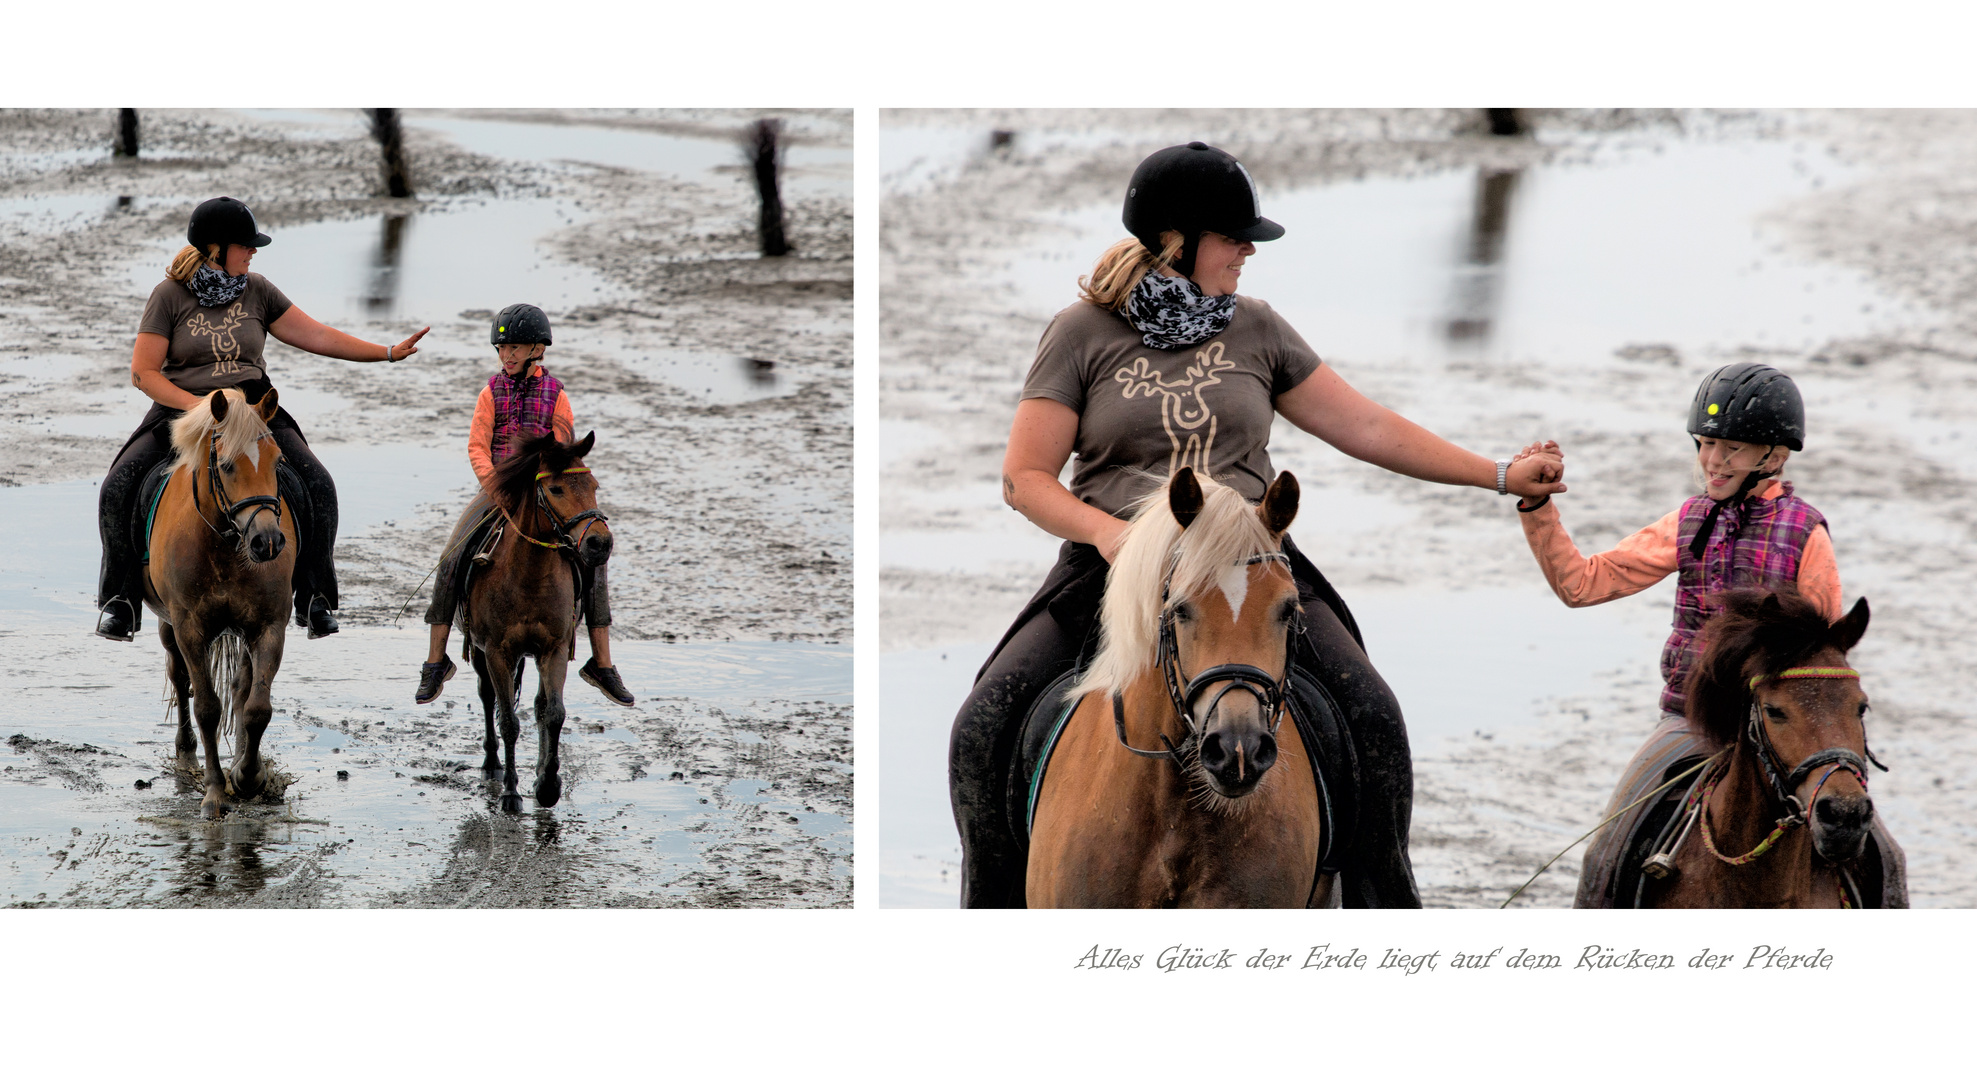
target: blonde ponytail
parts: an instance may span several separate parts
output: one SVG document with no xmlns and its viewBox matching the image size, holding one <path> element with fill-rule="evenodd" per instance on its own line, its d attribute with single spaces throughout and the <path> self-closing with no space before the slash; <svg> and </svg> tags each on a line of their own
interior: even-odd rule
<svg viewBox="0 0 1977 1080">
<path fill-rule="evenodd" d="M 1078 278 L 1080 298 L 1112 312 L 1123 311 L 1129 298 L 1146 273 L 1170 267 L 1185 245 L 1184 235 L 1174 229 L 1161 233 L 1162 250 L 1157 256 L 1134 237 L 1116 242 L 1099 257 L 1090 275 Z"/>
<path fill-rule="evenodd" d="M 169 279 L 181 283 L 189 282 L 202 264 L 208 261 L 218 262 L 221 252 L 220 244 L 207 244 L 207 254 L 202 256 L 197 248 L 189 244 L 181 248 L 171 261 L 168 267 L 167 275 Z"/>
</svg>

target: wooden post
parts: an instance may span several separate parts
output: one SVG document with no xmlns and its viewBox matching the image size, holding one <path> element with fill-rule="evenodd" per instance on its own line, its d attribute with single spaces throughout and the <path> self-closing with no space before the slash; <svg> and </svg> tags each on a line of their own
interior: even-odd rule
<svg viewBox="0 0 1977 1080">
<path fill-rule="evenodd" d="M 766 257 L 786 255 L 791 249 L 785 237 L 783 208 L 780 196 L 778 172 L 781 154 L 780 139 L 780 120 L 765 118 L 757 121 L 747 129 L 746 146 L 752 167 L 760 200 L 759 231 L 761 254 Z"/>
<path fill-rule="evenodd" d="M 1515 136 L 1523 133 L 1524 129 L 1515 109 L 1486 109 L 1491 134 L 1495 136 Z"/>
<path fill-rule="evenodd" d="M 113 156 L 136 158 L 139 154 L 139 136 L 138 113 L 136 109 L 118 109 L 118 122 L 113 141 Z"/>
<path fill-rule="evenodd" d="M 388 194 L 396 199 L 412 195 L 407 164 L 404 153 L 402 127 L 398 109 L 365 109 L 370 121 L 370 131 L 381 147 L 383 162 L 383 174 Z"/>
</svg>

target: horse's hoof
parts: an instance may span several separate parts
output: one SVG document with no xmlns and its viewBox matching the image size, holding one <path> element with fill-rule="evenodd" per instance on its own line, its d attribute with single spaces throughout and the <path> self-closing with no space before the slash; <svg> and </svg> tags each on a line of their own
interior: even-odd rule
<svg viewBox="0 0 1977 1080">
<path fill-rule="evenodd" d="M 200 817 L 204 820 L 216 820 L 226 812 L 226 805 L 223 799 L 215 794 L 209 794 L 202 801 L 200 807 Z"/>
<path fill-rule="evenodd" d="M 497 757 L 491 755 L 482 763 L 481 770 L 491 778 L 497 777 L 504 771 L 502 763 Z"/>
<path fill-rule="evenodd" d="M 251 776 L 244 777 L 236 770 L 229 770 L 227 777 L 228 783 L 237 799 L 244 801 L 252 800 L 261 794 L 265 786 L 263 774 L 258 770 Z"/>
<path fill-rule="evenodd" d="M 551 776 L 538 781 L 535 788 L 535 799 L 540 807 L 553 807 L 560 799 L 562 791 L 562 784 L 559 776 Z"/>
<path fill-rule="evenodd" d="M 504 813 L 515 815 L 521 814 L 523 810 L 523 801 L 519 794 L 513 793 L 503 794 L 501 801 L 501 808 Z"/>
</svg>

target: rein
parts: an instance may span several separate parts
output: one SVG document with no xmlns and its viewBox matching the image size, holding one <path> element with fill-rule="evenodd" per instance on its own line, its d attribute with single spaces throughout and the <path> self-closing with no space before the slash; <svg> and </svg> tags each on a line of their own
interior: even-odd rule
<svg viewBox="0 0 1977 1080">
<path fill-rule="evenodd" d="M 256 515 L 264 511 L 273 511 L 278 526 L 281 515 L 280 496 L 253 496 L 236 501 L 231 500 L 220 477 L 217 465 L 217 450 L 221 435 L 216 428 L 210 433 L 207 471 L 211 490 L 218 513 L 225 527 L 216 526 L 205 518 L 203 507 L 200 503 L 196 480 L 192 486 L 193 499 L 200 518 L 222 539 L 237 542 L 245 526 L 236 520 L 236 515 L 244 509 L 251 510 L 246 524 L 251 525 Z M 256 442 L 273 438 L 273 431 L 268 431 L 257 438 Z"/>
<path fill-rule="evenodd" d="M 1288 706 L 1289 683 L 1295 668 L 1295 639 L 1305 631 L 1301 613 L 1293 619 L 1286 632 L 1284 673 L 1280 679 L 1255 666 L 1246 664 L 1215 665 L 1188 679 L 1180 664 L 1174 610 L 1168 603 L 1172 577 L 1179 560 L 1178 552 L 1163 579 L 1158 637 L 1158 659 L 1171 703 L 1188 732 L 1178 744 L 1160 733 L 1165 750 L 1146 750 L 1132 746 L 1127 737 L 1122 693 L 1115 689 L 1112 695 L 1115 729 L 1120 745 L 1138 756 L 1168 759 L 1181 768 L 1183 758 L 1197 747 L 1204 733 L 1194 720 L 1193 704 L 1213 683 L 1227 683 L 1208 702 L 1206 711 L 1212 712 L 1224 695 L 1237 688 L 1257 698 L 1270 720 L 1270 735 L 1276 735 Z M 1247 559 L 1244 566 L 1265 562 L 1280 562 L 1289 567 L 1289 558 L 1280 551 L 1256 554 Z"/>
</svg>

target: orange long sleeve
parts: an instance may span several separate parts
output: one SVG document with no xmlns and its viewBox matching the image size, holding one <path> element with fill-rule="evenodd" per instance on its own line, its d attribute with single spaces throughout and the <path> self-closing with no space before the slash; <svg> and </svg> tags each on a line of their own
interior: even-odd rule
<svg viewBox="0 0 1977 1080">
<path fill-rule="evenodd" d="M 467 449 L 469 460 L 480 483 L 485 486 L 494 469 L 492 438 L 495 417 L 491 390 L 484 386 L 479 394 L 470 428 Z M 574 416 L 567 391 L 559 391 L 552 415 L 553 430 L 559 439 L 568 442 L 573 440 Z M 533 374 L 541 374 L 542 370 L 538 365 Z"/>
<path fill-rule="evenodd" d="M 1634 594 L 1655 584 L 1678 569 L 1679 508 L 1622 541 L 1610 551 L 1583 557 L 1564 529 L 1555 502 L 1520 517 L 1529 544 L 1549 584 L 1562 601 L 1570 607 L 1591 606 Z M 1826 528 L 1814 528 L 1801 555 L 1797 580 L 1798 589 L 1832 622 L 1841 616 L 1841 585 L 1831 540 Z M 1775 498 L 1782 488 L 1773 483 L 1760 497 Z"/>
</svg>

